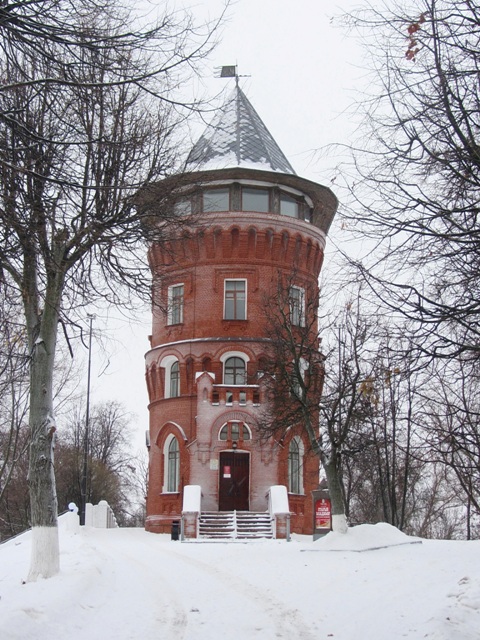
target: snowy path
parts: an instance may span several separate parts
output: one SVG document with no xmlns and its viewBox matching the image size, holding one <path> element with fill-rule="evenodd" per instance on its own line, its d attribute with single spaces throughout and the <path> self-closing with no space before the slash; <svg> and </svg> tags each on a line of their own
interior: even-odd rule
<svg viewBox="0 0 480 640">
<path fill-rule="evenodd" d="M 115 558 L 122 557 L 125 563 L 115 565 L 114 575 L 106 575 L 103 580 L 96 579 L 95 590 L 100 594 L 108 593 L 108 583 L 115 583 L 115 597 L 109 598 L 92 616 L 92 624 L 87 636 L 91 638 L 105 638 L 98 630 L 99 617 L 104 619 L 106 624 L 114 618 L 112 637 L 135 638 L 140 637 L 153 638 L 161 631 L 162 638 L 171 638 L 177 640 L 209 640 L 227 635 L 231 640 L 259 637 L 263 640 L 294 637 L 300 640 L 313 640 L 317 637 L 302 620 L 298 613 L 290 611 L 287 604 L 273 597 L 251 582 L 235 575 L 226 563 L 211 563 L 195 558 L 195 549 L 199 550 L 198 545 L 162 544 L 157 536 L 145 535 L 139 544 L 138 532 L 131 531 L 131 541 L 110 531 L 103 533 L 109 537 L 107 565 L 114 564 Z M 132 602 L 142 602 L 141 613 L 132 616 Z M 80 620 L 86 633 L 84 614 Z M 209 545 L 219 550 L 220 545 Z"/>
<path fill-rule="evenodd" d="M 316 544 L 306 537 L 291 543 L 280 541 L 263 541 L 244 544 L 189 543 L 171 542 L 168 536 L 151 535 L 137 529 L 61 531 L 61 574 L 52 579 L 31 584 L 20 584 L 28 569 L 29 534 L 0 547 L 0 640 L 168 640 L 328 640 L 399 640 L 403 638 L 437 640 L 478 640 L 480 625 L 480 543 L 426 541 L 422 544 L 404 544 L 410 540 L 386 524 L 367 529 L 367 539 L 361 540 L 362 528 L 353 529 L 337 548 L 326 540 Z M 354 551 L 380 546 L 385 548 L 358 553 Z"/>
</svg>

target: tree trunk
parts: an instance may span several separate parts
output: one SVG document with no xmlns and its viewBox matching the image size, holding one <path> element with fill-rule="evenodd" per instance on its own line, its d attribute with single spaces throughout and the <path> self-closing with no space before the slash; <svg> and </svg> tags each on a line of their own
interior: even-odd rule
<svg viewBox="0 0 480 640">
<path fill-rule="evenodd" d="M 345 506 L 342 488 L 338 468 L 338 454 L 333 450 L 329 456 L 322 455 L 322 465 L 326 473 L 329 493 L 331 502 L 332 516 L 332 527 L 333 531 L 344 534 L 348 532 L 348 527 L 345 512 Z"/>
<path fill-rule="evenodd" d="M 32 533 L 32 553 L 28 581 L 34 581 L 39 577 L 48 578 L 59 572 L 59 545 L 57 523 L 57 502 L 54 469 L 54 452 L 56 425 L 53 413 L 53 380 L 60 299 L 63 279 L 58 273 L 54 286 L 47 288 L 44 312 L 38 315 L 36 328 L 29 326 L 29 333 L 31 353 L 30 374 L 30 409 L 29 422 L 31 438 L 28 481 L 30 498 Z"/>
</svg>

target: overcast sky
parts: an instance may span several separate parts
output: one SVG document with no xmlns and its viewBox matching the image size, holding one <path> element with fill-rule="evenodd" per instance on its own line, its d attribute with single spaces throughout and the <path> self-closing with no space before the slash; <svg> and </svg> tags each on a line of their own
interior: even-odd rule
<svg viewBox="0 0 480 640">
<path fill-rule="evenodd" d="M 199 79 L 195 91 L 214 96 L 224 88 L 228 92 L 234 89 L 234 81 L 214 78 L 214 68 L 237 63 L 241 81 L 241 86 L 271 133 L 299 175 L 333 188 L 338 159 L 331 149 L 317 153 L 332 143 L 348 142 L 354 130 L 351 108 L 365 76 L 358 45 L 338 25 L 336 17 L 360 4 L 351 0 L 330 3 L 311 0 L 238 0 L 229 8 L 226 22 L 221 32 L 221 41 L 205 65 L 205 76 Z M 118 311 L 111 309 L 110 318 L 115 321 L 115 341 L 109 340 L 104 331 L 108 312 L 94 322 L 96 332 L 102 331 L 104 344 L 100 352 L 98 338 L 92 351 L 92 403 L 108 399 L 117 399 L 137 415 L 132 424 L 135 431 L 135 449 L 143 447 L 145 431 L 148 427 L 147 395 L 144 379 L 144 354 L 149 348 L 147 337 L 150 332 L 149 313 L 143 315 L 143 323 L 132 324 L 123 319 Z M 202 19 L 219 15 L 223 5 L 222 0 L 205 0 L 200 3 L 171 0 L 170 7 L 187 6 Z M 201 133 L 204 125 L 197 123 L 193 128 L 195 135 Z"/>
</svg>

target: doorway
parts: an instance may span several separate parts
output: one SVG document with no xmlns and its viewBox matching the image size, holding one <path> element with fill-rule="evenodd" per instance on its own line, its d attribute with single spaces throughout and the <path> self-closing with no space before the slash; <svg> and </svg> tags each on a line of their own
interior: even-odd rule
<svg viewBox="0 0 480 640">
<path fill-rule="evenodd" d="M 244 511 L 249 511 L 249 453 L 241 451 L 226 451 L 220 453 L 219 486 L 219 511 L 231 511 L 235 510 Z"/>
</svg>

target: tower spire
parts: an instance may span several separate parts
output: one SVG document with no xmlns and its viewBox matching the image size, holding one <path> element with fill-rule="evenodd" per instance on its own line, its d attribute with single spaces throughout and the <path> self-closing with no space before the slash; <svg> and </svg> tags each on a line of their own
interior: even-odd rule
<svg viewBox="0 0 480 640">
<path fill-rule="evenodd" d="M 236 65 L 220 67 L 219 78 L 235 78 L 235 89 L 194 146 L 187 159 L 185 167 L 186 172 L 237 167 L 253 168 L 295 175 L 295 171 L 239 85 L 239 77 Z"/>
</svg>

